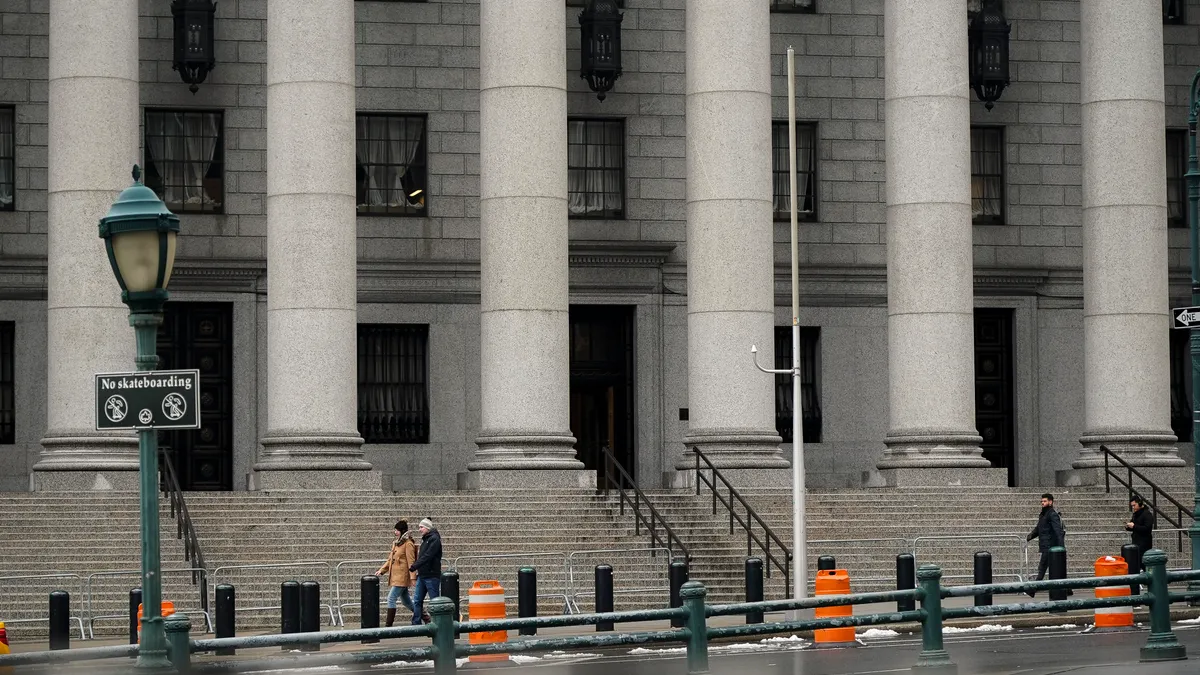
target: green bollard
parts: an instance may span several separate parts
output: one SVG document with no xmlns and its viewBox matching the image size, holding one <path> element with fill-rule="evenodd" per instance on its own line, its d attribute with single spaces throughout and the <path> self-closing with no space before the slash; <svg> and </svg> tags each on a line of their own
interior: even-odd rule
<svg viewBox="0 0 1200 675">
<path fill-rule="evenodd" d="M 456 627 L 452 616 L 455 610 L 454 602 L 446 596 L 440 596 L 430 601 L 428 611 L 431 617 L 435 630 L 433 637 L 435 675 L 453 675 L 456 671 L 456 655 L 455 637 Z"/>
<path fill-rule="evenodd" d="M 164 626 L 167 644 L 167 658 L 177 672 L 185 673 L 190 670 L 190 620 L 184 615 L 178 613 L 166 618 Z"/>
<path fill-rule="evenodd" d="M 922 623 L 922 648 L 915 666 L 911 669 L 912 673 L 946 675 L 957 675 L 957 666 L 951 660 L 943 645 L 942 620 L 942 607 L 940 589 L 941 568 L 935 565 L 922 565 L 917 572 L 918 583 L 922 590 L 921 605 L 924 616 Z"/>
<path fill-rule="evenodd" d="M 708 648 L 706 618 L 706 589 L 700 582 L 690 581 L 683 584 L 680 590 L 680 596 L 689 613 L 685 623 L 688 634 L 687 653 L 688 671 L 689 675 L 709 672 L 708 663 Z"/>
<path fill-rule="evenodd" d="M 1170 601 L 1166 567 L 1167 555 L 1159 549 L 1151 549 L 1144 554 L 1142 559 L 1143 567 L 1150 578 L 1149 591 L 1152 596 L 1150 607 L 1151 632 L 1146 645 L 1140 651 L 1141 662 L 1186 660 L 1186 647 L 1178 642 L 1170 623 Z"/>
</svg>

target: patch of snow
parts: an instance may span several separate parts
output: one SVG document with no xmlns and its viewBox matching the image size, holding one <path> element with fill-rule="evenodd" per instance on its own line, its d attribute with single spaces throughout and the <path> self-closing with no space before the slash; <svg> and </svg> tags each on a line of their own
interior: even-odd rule
<svg viewBox="0 0 1200 675">
<path fill-rule="evenodd" d="M 943 626 L 943 634 L 980 633 L 990 633 L 1009 632 L 1013 630 L 1013 626 L 1009 625 L 983 624 L 972 628 L 963 628 L 948 626 Z"/>
<path fill-rule="evenodd" d="M 1200 617 L 1189 619 L 1180 620 L 1176 623 L 1183 624 L 1200 624 Z"/>
<path fill-rule="evenodd" d="M 773 637 L 760 640 L 760 643 L 767 644 L 787 644 L 804 643 L 803 639 L 795 635 L 788 637 Z"/>
<path fill-rule="evenodd" d="M 520 665 L 538 662 L 542 660 L 540 657 L 517 654 L 509 655 L 509 660 L 513 663 Z"/>
<path fill-rule="evenodd" d="M 1037 626 L 1034 627 L 1035 630 L 1068 630 L 1080 628 L 1075 624 L 1059 624 L 1061 625 Z"/>
<path fill-rule="evenodd" d="M 571 653 L 560 651 L 556 651 L 545 654 L 542 658 L 546 660 L 580 659 L 584 659 L 601 658 L 602 655 L 589 653 Z"/>
<path fill-rule="evenodd" d="M 897 631 L 886 629 L 870 628 L 858 634 L 858 638 L 871 639 L 877 639 L 894 638 L 900 635 Z"/>
<path fill-rule="evenodd" d="M 773 652 L 805 649 L 809 644 L 801 638 L 795 635 L 786 638 L 778 637 L 764 639 L 757 643 L 738 643 L 709 646 L 709 652 L 733 653 L 769 651 Z M 636 648 L 629 652 L 630 655 L 663 655 L 686 654 L 686 648 L 666 648 L 658 649 Z"/>
<path fill-rule="evenodd" d="M 435 667 L 434 661 L 429 660 L 415 662 L 409 661 L 400 661 L 389 663 L 371 665 L 372 668 L 427 668 L 431 669 Z M 460 658 L 456 660 L 456 667 L 462 667 L 468 663 L 468 658 Z"/>
<path fill-rule="evenodd" d="M 658 649 L 636 648 L 629 651 L 629 655 L 643 655 L 666 654 L 686 654 L 686 648 L 672 648 Z"/>
</svg>

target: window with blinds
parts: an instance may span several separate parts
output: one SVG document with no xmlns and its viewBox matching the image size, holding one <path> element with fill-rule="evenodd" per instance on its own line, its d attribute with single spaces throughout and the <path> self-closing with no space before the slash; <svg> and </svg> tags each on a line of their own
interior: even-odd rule
<svg viewBox="0 0 1200 675">
<path fill-rule="evenodd" d="M 0 322 L 0 444 L 15 444 L 14 345 L 15 324 L 11 322 Z"/>
<path fill-rule="evenodd" d="M 1174 228 L 1187 228 L 1187 196 L 1185 175 L 1187 171 L 1188 155 L 1187 143 L 1188 130 L 1170 129 L 1166 133 L 1166 163 L 1168 219 L 1168 226 Z"/>
<path fill-rule="evenodd" d="M 426 118 L 423 114 L 359 113 L 356 118 L 356 160 L 357 214 L 367 216 L 425 216 L 427 199 Z"/>
<path fill-rule="evenodd" d="M 817 217 L 817 123 L 796 122 L 797 205 L 798 219 L 802 221 L 815 221 Z M 789 149 L 788 124 L 785 120 L 772 123 L 772 171 L 774 220 L 779 221 L 790 221 L 790 170 L 788 165 Z"/>
<path fill-rule="evenodd" d="M 404 324 L 358 324 L 358 429 L 367 444 L 420 444 L 429 443 L 428 326 Z"/>
<path fill-rule="evenodd" d="M 801 327 L 800 334 L 801 362 L 801 390 L 803 410 L 802 431 L 805 443 L 820 443 L 822 439 L 822 419 L 819 376 L 820 370 L 820 327 Z M 776 427 L 785 444 L 793 441 L 792 429 L 794 409 L 792 375 L 775 375 L 776 385 Z M 790 369 L 792 357 L 792 326 L 777 326 L 775 330 L 775 369 Z"/>
<path fill-rule="evenodd" d="M 816 5 L 816 0 L 770 0 L 770 10 L 774 12 L 816 13 Z"/>
<path fill-rule="evenodd" d="M 2 106 L 0 110 L 0 211 L 10 211 L 15 209 L 15 109 L 10 106 Z"/>
<path fill-rule="evenodd" d="M 1003 224 L 1005 219 L 1004 133 L 1001 127 L 971 126 L 971 135 L 972 219 L 975 224 Z"/>
<path fill-rule="evenodd" d="M 569 118 L 568 123 L 568 202 L 569 218 L 619 219 L 624 217 L 625 149 L 625 132 L 624 121 L 619 119 L 597 119 Z"/>
<path fill-rule="evenodd" d="M 222 111 L 146 109 L 144 119 L 145 185 L 153 189 L 172 212 L 223 213 L 224 190 L 223 181 L 223 115 Z"/>
</svg>

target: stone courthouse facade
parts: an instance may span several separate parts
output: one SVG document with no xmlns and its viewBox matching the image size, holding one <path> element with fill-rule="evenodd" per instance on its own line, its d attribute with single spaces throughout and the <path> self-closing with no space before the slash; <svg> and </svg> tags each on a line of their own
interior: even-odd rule
<svg viewBox="0 0 1200 675">
<path fill-rule="evenodd" d="M 137 468 L 134 437 L 94 432 L 93 373 L 132 370 L 133 334 L 95 227 L 137 163 L 183 225 L 159 347 L 164 367 L 202 370 L 203 429 L 162 434 L 188 490 L 370 487 L 399 490 L 594 483 L 608 447 L 645 488 L 685 483 L 694 445 L 745 483 L 786 483 L 793 407 L 789 382 L 756 370 L 749 348 L 784 368 L 790 361 L 786 47 L 796 49 L 804 428 L 810 486 L 989 483 L 1028 486 L 1084 481 L 1102 442 L 1145 466 L 1183 466 L 1190 461 L 1190 381 L 1185 336 L 1171 334 L 1169 308 L 1189 303 L 1184 181 L 1188 87 L 1200 61 L 1200 4 L 1192 0 L 1006 0 L 1012 81 L 989 112 L 968 87 L 968 22 L 977 0 L 624 0 L 623 74 L 602 102 L 580 76 L 579 0 L 220 0 L 215 10 L 216 67 L 193 94 L 172 67 L 174 31 L 170 0 L 0 0 L 0 491 L 133 487 Z"/>
</svg>

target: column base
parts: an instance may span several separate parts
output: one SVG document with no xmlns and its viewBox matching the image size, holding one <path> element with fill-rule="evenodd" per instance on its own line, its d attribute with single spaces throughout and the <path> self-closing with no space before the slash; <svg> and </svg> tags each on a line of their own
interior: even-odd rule
<svg viewBox="0 0 1200 675">
<path fill-rule="evenodd" d="M 990 469 L 992 464 L 982 456 L 981 437 L 972 431 L 919 430 L 890 431 L 884 440 L 887 447 L 883 456 L 876 465 L 876 469 L 949 469 L 953 468 Z"/>
<path fill-rule="evenodd" d="M 1194 470 L 1189 467 L 1140 467 L 1136 470 L 1162 488 L 1185 486 L 1191 491 L 1194 480 Z M 1067 487 L 1103 486 L 1105 482 L 1105 472 L 1103 466 L 1088 468 L 1055 471 L 1056 486 Z M 1127 480 L 1127 475 L 1125 468 L 1114 462 L 1110 462 L 1110 466 L 1122 480 Z M 1146 483 L 1134 475 L 1132 482 L 1135 490 Z M 1126 489 L 1114 479 L 1110 479 L 1110 486 L 1118 491 Z"/>
<path fill-rule="evenodd" d="M 1098 449 L 1103 445 L 1139 470 L 1143 467 L 1186 467 L 1186 462 L 1178 455 L 1177 437 L 1168 432 L 1136 432 L 1117 434 L 1086 434 L 1079 440 L 1083 446 L 1079 458 L 1072 463 L 1072 469 L 1102 468 L 1104 464 L 1104 457 Z M 1110 460 L 1110 467 L 1119 468 L 1119 464 Z"/>
<path fill-rule="evenodd" d="M 792 475 L 789 469 L 770 468 L 764 469 L 722 469 L 718 467 L 720 474 L 736 488 L 790 488 L 792 484 Z M 688 470 L 663 471 L 662 485 L 667 489 L 682 489 L 695 490 L 696 484 L 696 474 L 694 465 Z M 705 493 L 710 489 L 702 483 L 700 492 Z M 710 474 L 705 472 L 706 477 Z"/>
<path fill-rule="evenodd" d="M 252 491 L 293 490 L 319 491 L 324 490 L 362 491 L 383 491 L 383 474 L 378 470 L 279 470 L 261 469 L 256 467 L 255 471 L 249 475 L 248 489 Z"/>
<path fill-rule="evenodd" d="M 698 447 L 711 463 L 724 474 L 728 476 L 731 469 L 770 470 L 790 469 L 790 463 L 779 448 L 782 438 L 773 431 L 765 431 L 757 429 L 697 429 L 689 431 L 684 440 L 685 450 L 677 459 L 674 468 L 679 471 L 695 471 L 696 457 L 692 451 L 692 447 Z M 790 481 L 790 474 L 783 472 L 786 480 Z"/>
<path fill-rule="evenodd" d="M 99 491 L 125 491 L 136 492 L 140 489 L 139 470 L 57 471 L 35 470 L 32 476 L 32 489 L 36 492 L 76 492 Z"/>
<path fill-rule="evenodd" d="M 562 433 L 542 433 L 523 431 L 486 431 L 475 438 L 478 450 L 468 465 L 469 472 L 486 471 L 515 471 L 519 472 L 532 470 L 536 472 L 552 470 L 581 471 L 585 467 L 577 458 L 574 447 L 576 440 L 569 431 Z"/>
<path fill-rule="evenodd" d="M 595 489 L 597 485 L 597 475 L 595 471 L 583 469 L 532 469 L 520 470 L 484 469 L 457 473 L 458 490 L 505 489 L 532 489 L 561 488 Z"/>
<path fill-rule="evenodd" d="M 276 471 L 369 471 L 373 466 L 363 458 L 361 447 L 364 441 L 358 434 L 272 432 L 260 440 L 264 450 L 254 468 L 255 472 Z"/>
<path fill-rule="evenodd" d="M 918 487 L 1008 487 L 1008 469 L 978 468 L 952 468 L 928 467 L 919 468 L 876 469 L 862 472 L 863 487 L 875 488 Z"/>
<path fill-rule="evenodd" d="M 137 438 L 128 433 L 108 434 L 86 430 L 61 432 L 41 440 L 43 448 L 39 460 L 33 467 L 32 486 L 33 491 L 73 491 L 138 490 L 140 464 Z"/>
</svg>

